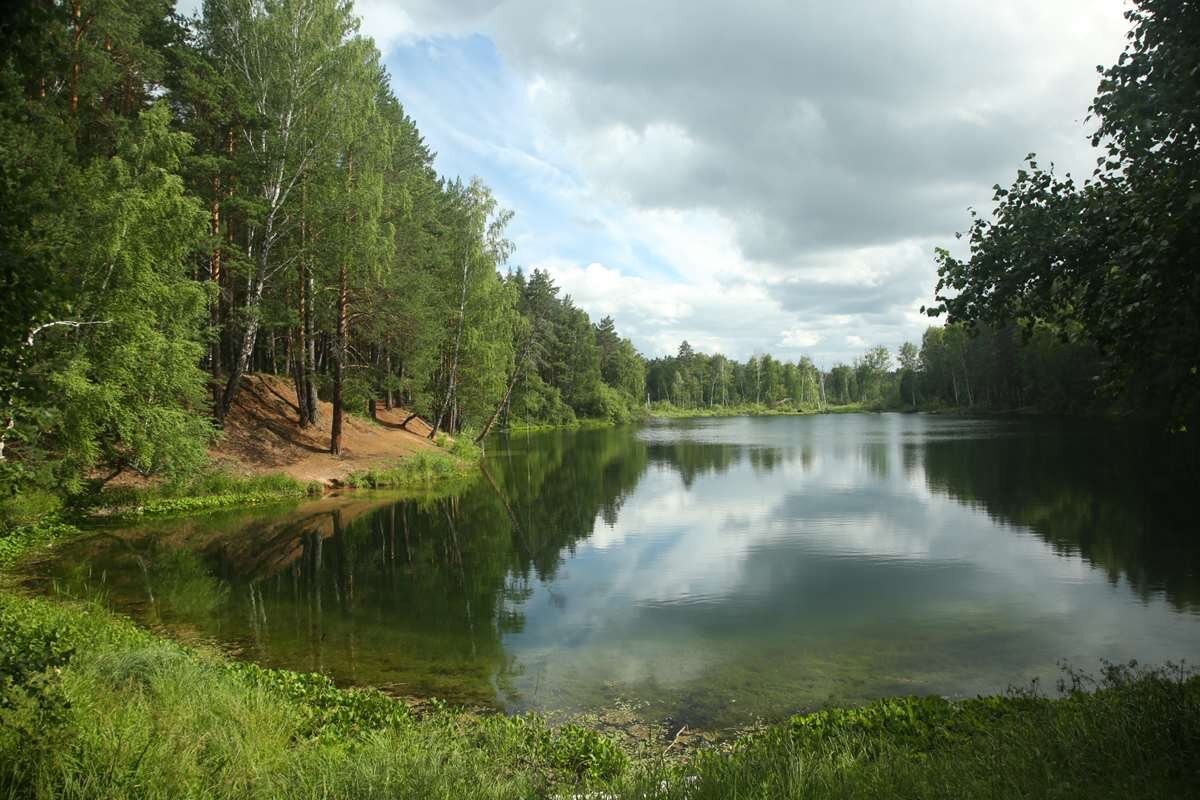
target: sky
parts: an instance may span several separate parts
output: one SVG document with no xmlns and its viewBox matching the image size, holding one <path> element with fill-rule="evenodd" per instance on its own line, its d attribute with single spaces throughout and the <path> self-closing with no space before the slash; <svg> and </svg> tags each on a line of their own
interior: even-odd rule
<svg viewBox="0 0 1200 800">
<path fill-rule="evenodd" d="M 518 247 L 509 266 L 545 270 L 595 321 L 607 314 L 647 357 L 673 353 L 684 338 L 696 349 L 742 359 L 764 351 L 790 361 L 807 354 L 824 367 L 851 360 L 869 346 L 917 342 L 931 320 L 918 310 L 933 299 L 938 245 L 961 254 L 971 206 L 988 213 L 994 184 L 1008 185 L 1026 153 L 1083 177 L 1094 165 L 1086 116 L 1098 79 L 1095 67 L 1116 61 L 1127 29 L 1122 0 L 895 0 L 789 1 L 615 0 L 357 0 L 363 33 L 376 39 L 396 93 L 435 153 L 443 176 L 480 176 L 515 215 L 508 234 Z"/>
</svg>

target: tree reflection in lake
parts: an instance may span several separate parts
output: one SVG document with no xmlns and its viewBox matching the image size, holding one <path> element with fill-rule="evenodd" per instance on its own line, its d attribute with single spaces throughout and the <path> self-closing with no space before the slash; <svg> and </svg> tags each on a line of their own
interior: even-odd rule
<svg viewBox="0 0 1200 800">
<path fill-rule="evenodd" d="M 971 692 L 993 690 L 1051 671 L 1056 660 L 1195 658 L 1200 652 L 1200 553 L 1185 505 L 1197 488 L 1193 457 L 1107 427 L 933 418 L 913 415 L 859 415 L 839 417 L 695 420 L 613 430 L 557 432 L 493 440 L 479 480 L 457 497 L 394 502 L 385 495 L 348 495 L 301 506 L 138 526 L 68 545 L 46 572 L 59 591 L 90 594 L 184 637 L 211 640 L 265 664 L 323 671 L 344 682 L 373 684 L 401 693 L 513 708 L 586 708 L 624 698 L 650 704 L 652 712 L 712 725 L 783 713 L 829 700 L 855 700 L 895 691 Z"/>
</svg>

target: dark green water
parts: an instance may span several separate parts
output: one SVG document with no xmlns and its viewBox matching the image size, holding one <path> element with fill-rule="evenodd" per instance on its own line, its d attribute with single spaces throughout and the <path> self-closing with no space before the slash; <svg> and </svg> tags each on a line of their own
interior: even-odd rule
<svg viewBox="0 0 1200 800">
<path fill-rule="evenodd" d="M 1200 658 L 1200 525 L 1196 524 L 1197 462 L 1135 432 L 1081 423 L 972 420 L 891 414 L 694 420 L 615 430 L 549 433 L 492 441 L 485 475 L 460 497 L 398 504 L 381 495 L 338 498 L 292 509 L 223 514 L 113 531 L 66 546 L 41 581 L 53 591 L 102 596 L 115 607 L 187 639 L 211 641 L 269 665 L 327 672 L 340 681 L 517 710 L 580 711 L 631 701 L 647 714 L 712 727 L 894 693 L 976 694 L 1040 680 L 1052 688 L 1060 660 L 1095 671 L 1104 660 L 1157 663 Z"/>
</svg>

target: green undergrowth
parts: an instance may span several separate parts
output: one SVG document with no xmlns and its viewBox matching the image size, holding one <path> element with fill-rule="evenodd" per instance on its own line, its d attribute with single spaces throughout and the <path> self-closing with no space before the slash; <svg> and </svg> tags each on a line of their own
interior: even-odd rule
<svg viewBox="0 0 1200 800">
<path fill-rule="evenodd" d="M 515 420 L 511 421 L 506 430 L 513 433 L 523 433 L 558 430 L 591 430 L 615 427 L 627 423 L 619 422 L 604 418 L 588 418 L 584 417 L 561 423 L 545 423 Z"/>
<path fill-rule="evenodd" d="M 0 528 L 0 572 L 9 570 L 20 560 L 64 540 L 82 535 L 84 531 L 73 525 L 55 517 L 33 524 Z"/>
<path fill-rule="evenodd" d="M 1029 691 L 952 703 L 937 697 L 885 699 L 861 708 L 833 709 L 799 717 L 737 743 L 729 753 L 703 752 L 690 764 L 692 784 L 670 783 L 671 789 L 654 796 L 669 798 L 931 798 L 1167 798 L 1193 796 L 1200 783 L 1200 682 L 1182 669 L 1144 670 L 1131 666 L 1108 666 L 1096 681 L 1072 672 L 1063 697 L 1051 700 Z"/>
<path fill-rule="evenodd" d="M 283 474 L 240 476 L 214 470 L 201 473 L 189 479 L 143 487 L 107 487 L 64 497 L 43 491 L 25 491 L 0 502 L 0 529 L 43 527 L 60 522 L 81 522 L 90 519 L 102 519 L 112 522 L 143 517 L 198 513 L 213 510 L 290 501 L 321 496 L 325 487 L 317 482 L 303 483 Z"/>
<path fill-rule="evenodd" d="M 143 488 L 121 487 L 109 488 L 79 499 L 75 505 L 78 510 L 91 515 L 120 518 L 192 513 L 213 509 L 255 505 L 320 496 L 325 488 L 318 482 L 302 482 L 283 474 L 240 476 L 220 471 L 208 471 L 187 480 Z"/>
<path fill-rule="evenodd" d="M 354 472 L 344 479 L 345 485 L 355 488 L 403 488 L 446 487 L 461 483 L 468 483 L 478 476 L 478 466 L 482 458 L 482 450 L 474 444 L 470 433 L 464 432 L 452 440 L 444 434 L 438 436 L 435 441 L 440 450 L 423 451 L 393 462 Z"/>
<path fill-rule="evenodd" d="M 816 407 L 800 407 L 789 404 L 771 405 L 753 403 L 732 405 L 719 405 L 703 407 L 681 407 L 668 403 L 655 403 L 650 406 L 647 413 L 650 418 L 660 419 L 753 416 L 794 416 L 824 414 L 857 413 L 875 410 L 861 403 Z"/>
</svg>

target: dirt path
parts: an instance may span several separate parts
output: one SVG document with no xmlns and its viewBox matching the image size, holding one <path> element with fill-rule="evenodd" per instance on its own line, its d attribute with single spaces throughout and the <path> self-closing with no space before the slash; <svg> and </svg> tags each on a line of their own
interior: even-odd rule
<svg viewBox="0 0 1200 800">
<path fill-rule="evenodd" d="M 224 434 L 210 453 L 214 460 L 232 471 L 243 474 L 284 473 L 303 481 L 318 481 L 331 485 L 353 472 L 383 463 L 389 463 L 419 452 L 439 449 L 425 437 L 430 431 L 429 423 L 420 418 L 413 418 L 404 430 L 399 426 L 410 416 L 406 409 L 378 410 L 379 421 L 375 424 L 364 418 L 348 415 L 344 418 L 342 443 L 343 455 L 335 456 L 328 452 L 332 411 L 331 403 L 320 402 L 320 424 L 303 430 L 297 423 L 298 411 L 293 383 L 280 376 L 253 374 L 245 376 L 241 389 L 225 421 Z"/>
</svg>

